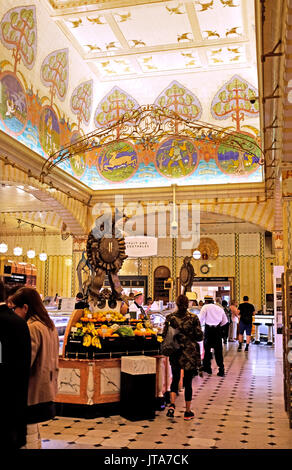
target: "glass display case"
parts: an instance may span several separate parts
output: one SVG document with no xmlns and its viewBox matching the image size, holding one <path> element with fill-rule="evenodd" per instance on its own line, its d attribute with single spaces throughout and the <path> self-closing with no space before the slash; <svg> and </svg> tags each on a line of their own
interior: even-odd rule
<svg viewBox="0 0 292 470">
<path fill-rule="evenodd" d="M 63 348 L 64 336 L 64 335 L 72 312 L 66 311 L 61 311 L 56 309 L 58 308 L 51 308 L 47 307 L 47 310 L 50 317 L 54 323 L 56 328 L 58 332 L 60 346 L 59 349 L 59 353 L 61 356 Z"/>
</svg>

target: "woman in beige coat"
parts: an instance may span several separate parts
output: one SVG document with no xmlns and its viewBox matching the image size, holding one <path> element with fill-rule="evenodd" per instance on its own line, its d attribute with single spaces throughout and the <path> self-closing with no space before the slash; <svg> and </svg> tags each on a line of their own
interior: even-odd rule
<svg viewBox="0 0 292 470">
<path fill-rule="evenodd" d="M 28 392 L 27 441 L 26 448 L 41 448 L 41 444 L 38 423 L 52 419 L 55 415 L 54 404 L 53 402 L 57 392 L 59 345 L 58 333 L 44 306 L 40 296 L 35 289 L 27 287 L 23 287 L 10 297 L 12 308 L 16 314 L 26 320 L 29 328 L 31 339 L 31 365 Z"/>
</svg>

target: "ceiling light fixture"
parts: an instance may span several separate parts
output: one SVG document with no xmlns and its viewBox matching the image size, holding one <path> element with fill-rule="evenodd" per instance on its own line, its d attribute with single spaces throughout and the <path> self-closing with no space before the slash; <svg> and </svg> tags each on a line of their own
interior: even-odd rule
<svg viewBox="0 0 292 470">
<path fill-rule="evenodd" d="M 19 218 L 18 221 L 17 233 L 16 240 L 16 245 L 13 250 L 13 254 L 16 256 L 21 256 L 23 252 L 22 246 L 21 248 L 20 245 L 19 239 L 20 241 L 21 227 L 20 229 L 21 222 Z"/>
<path fill-rule="evenodd" d="M 30 248 L 27 252 L 27 256 L 29 259 L 33 259 L 34 258 L 36 254 L 34 249 Z M 34 226 L 32 223 L 31 228 L 31 235 L 33 238 L 33 234 Z"/>
<path fill-rule="evenodd" d="M 193 253 L 193 258 L 197 260 L 201 258 L 201 252 L 199 250 L 195 250 Z"/>
<path fill-rule="evenodd" d="M 47 229 L 43 228 L 43 236 L 42 240 L 41 251 L 39 255 L 39 259 L 42 261 L 46 261 L 47 260 L 46 239 L 45 234 L 46 236 L 46 230 Z"/>
</svg>

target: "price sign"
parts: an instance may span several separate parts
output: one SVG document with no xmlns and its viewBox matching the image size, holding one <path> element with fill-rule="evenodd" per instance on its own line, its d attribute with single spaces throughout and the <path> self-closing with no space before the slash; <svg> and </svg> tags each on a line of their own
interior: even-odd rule
<svg viewBox="0 0 292 470">
<path fill-rule="evenodd" d="M 111 314 L 106 314 L 106 319 L 109 320 L 111 319 Z"/>
<path fill-rule="evenodd" d="M 72 333 L 77 332 L 78 328 L 77 330 L 77 327 L 71 327 L 71 332 L 74 332 Z"/>
</svg>

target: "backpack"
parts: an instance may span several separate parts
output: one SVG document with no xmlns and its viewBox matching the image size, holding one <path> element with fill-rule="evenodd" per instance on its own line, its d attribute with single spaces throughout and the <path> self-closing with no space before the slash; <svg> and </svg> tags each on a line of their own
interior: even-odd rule
<svg viewBox="0 0 292 470">
<path fill-rule="evenodd" d="M 161 351 L 162 355 L 166 356 L 170 356 L 180 349 L 180 345 L 177 340 L 176 336 L 179 331 L 179 330 L 174 328 L 169 325 L 168 326 L 167 333 L 161 345 Z"/>
</svg>

